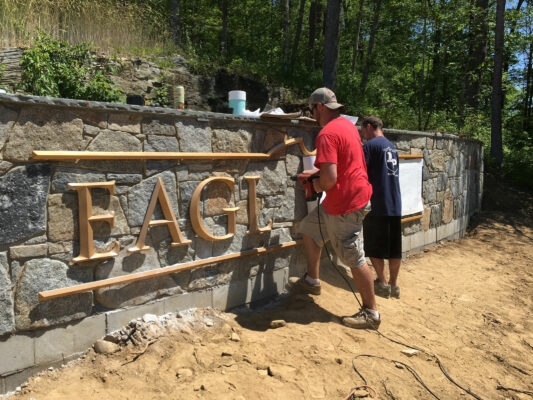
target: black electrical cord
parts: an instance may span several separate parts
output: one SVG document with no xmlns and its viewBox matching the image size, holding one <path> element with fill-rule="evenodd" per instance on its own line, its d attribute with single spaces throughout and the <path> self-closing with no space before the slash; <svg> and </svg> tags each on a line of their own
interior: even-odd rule
<svg viewBox="0 0 533 400">
<path fill-rule="evenodd" d="M 450 377 L 439 358 L 435 355 L 415 346 L 409 345 L 400 341 L 387 337 L 371 324 L 368 324 L 377 334 L 390 341 L 397 344 L 422 352 L 434 358 L 440 369 L 447 379 L 452 383 L 473 397 L 478 400 L 483 400 L 480 396 L 463 387 Z M 363 381 L 365 385 L 367 385 L 367 381 L 357 369 L 355 365 L 355 359 L 359 357 L 372 357 L 394 362 L 394 363 L 403 365 L 428 392 L 437 399 L 439 399 L 429 388 L 423 381 L 413 368 L 402 362 L 385 358 L 384 357 L 362 354 L 360 355 L 356 355 L 352 360 L 352 366 L 354 370 L 360 377 Z M 361 308 L 363 307 L 349 281 L 342 272 L 340 272 L 333 261 L 325 242 L 321 227 L 320 212 L 320 204 L 321 196 L 318 196 L 317 201 L 317 208 L 319 228 L 320 234 L 323 242 L 323 246 L 326 250 L 328 258 L 334 270 L 342 277 L 353 294 L 357 302 Z"/>
</svg>

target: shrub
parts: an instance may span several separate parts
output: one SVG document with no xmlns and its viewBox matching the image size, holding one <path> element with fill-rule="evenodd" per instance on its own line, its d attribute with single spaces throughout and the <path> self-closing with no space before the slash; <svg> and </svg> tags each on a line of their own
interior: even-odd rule
<svg viewBox="0 0 533 400">
<path fill-rule="evenodd" d="M 88 43 L 82 43 L 72 46 L 67 43 L 53 39 L 47 34 L 40 31 L 34 39 L 34 45 L 25 52 L 21 60 L 22 71 L 22 82 L 19 88 L 27 93 L 36 95 L 102 101 L 118 101 L 121 93 L 107 74 L 113 73 L 113 67 L 108 64 L 98 66 L 95 62 L 94 48 Z"/>
</svg>

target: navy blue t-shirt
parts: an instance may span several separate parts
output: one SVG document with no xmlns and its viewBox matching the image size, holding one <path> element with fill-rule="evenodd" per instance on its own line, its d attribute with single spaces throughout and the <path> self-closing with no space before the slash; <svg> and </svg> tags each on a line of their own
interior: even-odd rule
<svg viewBox="0 0 533 400">
<path fill-rule="evenodd" d="M 363 147 L 367 167 L 368 177 L 373 189 L 371 200 L 371 211 L 368 215 L 381 216 L 401 216 L 401 199 L 399 179 L 399 162 L 397 150 L 394 145 L 383 136 L 379 136 L 366 142 Z"/>
</svg>

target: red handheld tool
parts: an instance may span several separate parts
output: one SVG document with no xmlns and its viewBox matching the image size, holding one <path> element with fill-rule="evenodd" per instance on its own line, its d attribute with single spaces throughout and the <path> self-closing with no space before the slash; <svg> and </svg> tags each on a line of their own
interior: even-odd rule
<svg viewBox="0 0 533 400">
<path fill-rule="evenodd" d="M 315 179 L 319 178 L 318 173 L 313 174 L 302 173 L 295 175 L 291 176 L 291 180 L 300 182 L 305 191 L 305 195 L 306 201 L 312 201 L 317 199 L 320 197 L 320 193 L 317 193 L 314 188 L 312 181 Z"/>
</svg>

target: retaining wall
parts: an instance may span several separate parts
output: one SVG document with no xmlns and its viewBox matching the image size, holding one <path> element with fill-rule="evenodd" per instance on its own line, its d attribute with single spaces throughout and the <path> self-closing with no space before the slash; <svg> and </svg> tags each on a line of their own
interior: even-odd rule
<svg viewBox="0 0 533 400">
<path fill-rule="evenodd" d="M 295 229 L 307 210 L 302 191 L 289 177 L 302 169 L 302 152 L 297 144 L 290 146 L 266 160 L 221 160 L 199 159 L 175 160 L 34 160 L 33 150 L 74 151 L 245 153 L 265 153 L 288 138 L 302 138 L 306 149 L 313 149 L 318 126 L 310 122 L 243 118 L 230 115 L 26 96 L 0 95 L 0 394 L 11 390 L 40 369 L 62 363 L 84 351 L 97 339 L 146 313 L 161 314 L 194 307 L 215 307 L 223 310 L 273 296 L 283 290 L 290 273 L 302 271 L 305 261 L 302 246 L 296 245 L 270 252 L 223 261 L 146 280 L 108 287 L 40 302 L 37 293 L 158 269 L 261 248 L 290 244 L 299 239 Z M 423 219 L 403 224 L 403 249 L 406 256 L 441 240 L 462 237 L 470 216 L 480 209 L 483 167 L 483 149 L 480 142 L 452 135 L 399 131 L 385 131 L 401 153 L 424 155 L 423 185 L 424 210 Z M 109 257 L 80 262 L 78 258 L 86 254 L 87 226 L 80 212 L 82 193 L 90 193 L 91 215 L 108 215 L 88 224 L 92 229 L 95 254 L 108 253 Z M 135 251 L 143 234 L 144 219 L 158 181 L 169 196 L 156 201 L 153 219 L 168 222 L 144 227 L 146 251 Z M 113 188 L 93 188 L 83 192 L 70 183 L 93 183 L 114 182 Z M 183 243 L 177 243 L 164 203 L 168 204 L 176 219 Z M 216 240 L 206 240 L 190 212 L 192 201 L 197 203 L 200 225 Z M 204 188 L 199 198 L 193 198 L 194 191 L 205 179 L 218 177 Z M 254 203 L 257 210 L 257 227 L 252 224 Z M 113 226 L 106 222 L 112 212 Z M 256 182 L 255 195 L 250 185 Z"/>
</svg>

